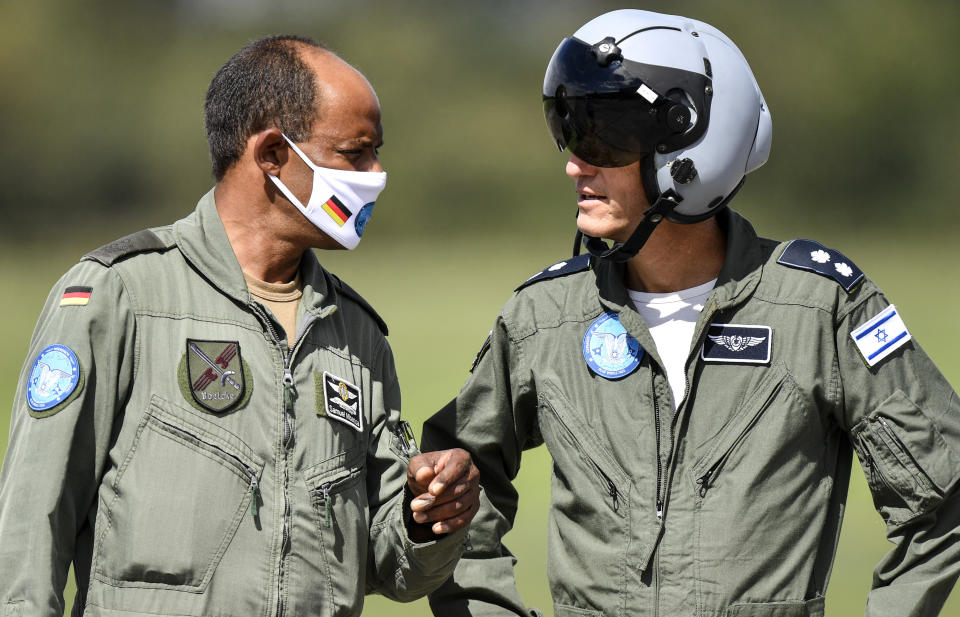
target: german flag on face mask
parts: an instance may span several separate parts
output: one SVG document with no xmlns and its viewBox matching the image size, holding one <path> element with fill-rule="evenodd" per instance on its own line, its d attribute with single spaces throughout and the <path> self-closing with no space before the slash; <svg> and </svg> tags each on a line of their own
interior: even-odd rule
<svg viewBox="0 0 960 617">
<path fill-rule="evenodd" d="M 91 287 L 72 286 L 65 289 L 60 302 L 59 306 L 83 306 L 88 304 L 92 291 Z"/>
<path fill-rule="evenodd" d="M 336 195 L 334 195 L 322 205 L 323 210 L 341 227 L 345 224 L 352 214 L 352 212 L 340 201 Z"/>
</svg>

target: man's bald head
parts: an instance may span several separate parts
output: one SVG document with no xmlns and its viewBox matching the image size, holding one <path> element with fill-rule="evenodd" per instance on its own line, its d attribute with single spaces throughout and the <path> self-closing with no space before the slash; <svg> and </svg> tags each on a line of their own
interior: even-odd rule
<svg viewBox="0 0 960 617">
<path fill-rule="evenodd" d="M 275 35 L 251 42 L 239 51 L 222 66 L 212 80 L 207 92 L 205 104 L 205 124 L 214 178 L 219 182 L 233 164 L 240 160 L 250 136 L 267 128 L 276 127 L 296 142 L 308 140 L 319 109 L 321 96 L 327 83 L 336 83 L 339 77 L 348 77 L 350 82 L 363 77 L 359 73 L 317 41 L 309 38 L 291 35 Z M 318 84 L 317 74 L 324 75 Z"/>
</svg>

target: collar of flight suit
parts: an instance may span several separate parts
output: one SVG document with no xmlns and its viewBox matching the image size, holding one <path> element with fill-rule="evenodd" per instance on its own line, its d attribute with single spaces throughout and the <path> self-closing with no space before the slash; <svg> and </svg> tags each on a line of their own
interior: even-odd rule
<svg viewBox="0 0 960 617">
<path fill-rule="evenodd" d="M 216 207 L 213 188 L 200 199 L 194 212 L 174 224 L 174 229 L 177 245 L 188 261 L 222 292 L 243 305 L 250 305 L 254 301 L 249 291 L 240 266 L 229 240 Z M 303 294 L 301 300 L 301 310 L 321 316 L 323 301 L 329 297 L 329 305 L 335 303 L 333 286 L 328 273 L 323 269 L 313 251 L 308 249 L 302 256 L 300 266 L 303 283 Z"/>
<path fill-rule="evenodd" d="M 743 216 L 728 208 L 717 215 L 718 221 L 726 236 L 726 255 L 714 289 L 711 293 L 704 309 L 705 313 L 739 304 L 755 290 L 759 282 L 762 268 L 765 258 L 752 225 Z M 597 283 L 596 298 L 602 308 L 620 313 L 624 307 L 634 307 L 625 284 L 625 264 L 594 259 Z"/>
</svg>

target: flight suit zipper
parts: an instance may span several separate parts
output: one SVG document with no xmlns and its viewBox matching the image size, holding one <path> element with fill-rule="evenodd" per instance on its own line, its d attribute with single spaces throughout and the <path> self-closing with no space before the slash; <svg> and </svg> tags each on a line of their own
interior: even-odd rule
<svg viewBox="0 0 960 617">
<path fill-rule="evenodd" d="M 249 488 L 251 504 L 251 514 L 254 519 L 259 518 L 259 505 L 258 501 L 260 497 L 259 481 L 254 470 L 248 468 L 248 472 L 250 475 L 250 481 Z"/>
<path fill-rule="evenodd" d="M 655 420 L 656 453 L 657 459 L 656 515 L 658 520 L 663 520 L 665 504 L 669 481 L 669 475 L 665 469 L 661 446 L 662 438 L 662 417 L 660 409 L 659 400 L 656 390 L 656 382 L 657 370 L 655 365 L 651 364 L 651 374 L 652 392 Z M 674 436 L 677 413 L 672 413 L 669 425 L 669 446 L 666 459 L 667 464 L 672 460 L 674 449 Z"/>
<path fill-rule="evenodd" d="M 277 617 L 282 617 L 286 607 L 283 600 L 284 560 L 290 546 L 291 506 L 287 492 L 289 474 L 286 463 L 286 452 L 292 447 L 293 429 L 291 418 L 296 393 L 292 371 L 292 362 L 298 348 L 317 319 L 312 313 L 306 313 L 297 338 L 292 345 L 285 345 L 262 306 L 255 302 L 250 303 L 251 309 L 263 325 L 281 354 L 283 365 L 282 385 L 283 389 L 282 436 L 282 445 L 284 453 L 283 476 L 281 483 L 283 498 L 282 533 L 278 568 L 277 589 Z M 324 317 L 336 310 L 335 306 L 325 308 L 320 317 Z"/>
</svg>

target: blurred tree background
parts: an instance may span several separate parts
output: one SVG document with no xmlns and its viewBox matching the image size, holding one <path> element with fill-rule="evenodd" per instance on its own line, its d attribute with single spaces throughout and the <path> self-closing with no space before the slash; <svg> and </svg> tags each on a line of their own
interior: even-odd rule
<svg viewBox="0 0 960 617">
<path fill-rule="evenodd" d="M 416 426 L 455 393 L 498 308 L 518 282 L 570 252 L 575 208 L 572 187 L 543 121 L 540 98 L 543 70 L 558 41 L 587 20 L 622 3 L 563 0 L 408 2 L 377 0 L 140 0 L 4 2 L 0 44 L 0 281 L 5 288 L 0 324 L 0 399 L 12 401 L 31 330 L 50 284 L 84 252 L 126 233 L 183 217 L 212 184 L 202 123 L 203 95 L 216 69 L 245 43 L 265 34 L 285 32 L 314 36 L 366 73 L 384 105 L 385 146 L 380 153 L 390 179 L 360 251 L 321 257 L 369 298 L 390 323 L 405 395 L 405 411 Z M 957 116 L 960 4 L 952 0 L 901 1 L 713 2 L 706 0 L 651 0 L 636 7 L 682 14 L 713 23 L 734 39 L 750 61 L 775 118 L 771 162 L 750 178 L 734 205 L 771 237 L 814 237 L 847 253 L 892 295 L 914 331 L 956 388 L 960 385 L 960 327 L 944 308 L 959 303 L 956 185 L 960 120 Z M 873 565 L 890 546 L 882 540 L 883 528 L 857 475 L 827 615 L 861 612 Z M 549 461 L 543 448 L 529 455 L 520 479 L 523 504 L 513 547 L 522 558 L 518 576 L 527 601 L 549 609 L 543 552 Z M 426 615 L 425 602 L 397 609 L 375 600 L 365 614 Z M 3 403 L 0 424 L 5 428 L 9 403 Z M 0 428 L 0 455 L 5 449 L 5 430 Z M 955 592 L 949 610 L 960 612 Z"/>
</svg>

